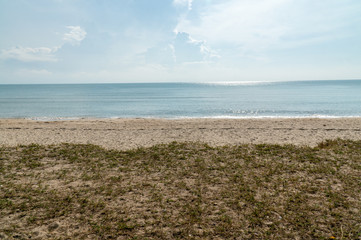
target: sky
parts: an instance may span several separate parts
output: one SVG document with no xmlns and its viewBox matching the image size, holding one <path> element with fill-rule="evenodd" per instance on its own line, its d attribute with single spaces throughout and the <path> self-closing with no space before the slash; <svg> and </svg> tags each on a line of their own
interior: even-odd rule
<svg viewBox="0 0 361 240">
<path fill-rule="evenodd" d="M 219 82 L 316 80 L 361 79 L 361 0 L 355 0 L 0 0 L 0 84 L 37 83 L 106 83 L 139 82 Z"/>
</svg>

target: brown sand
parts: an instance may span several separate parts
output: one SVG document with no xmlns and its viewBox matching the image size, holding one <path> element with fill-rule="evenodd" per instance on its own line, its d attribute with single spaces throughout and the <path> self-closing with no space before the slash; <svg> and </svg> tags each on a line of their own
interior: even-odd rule
<svg viewBox="0 0 361 240">
<path fill-rule="evenodd" d="M 268 143 L 306 145 L 313 146 L 326 139 L 333 139 L 337 138 L 357 140 L 361 140 L 361 118 L 319 119 L 280 119 L 186 119 L 176 120 L 154 119 L 84 119 L 72 121 L 53 121 L 49 122 L 19 119 L 0 119 L 0 145 L 10 146 L 33 143 L 44 144 L 54 144 L 64 142 L 70 143 L 95 144 L 114 149 L 129 149 L 144 146 L 148 146 L 175 141 L 198 141 L 205 142 L 213 146 L 246 143 Z"/>
</svg>

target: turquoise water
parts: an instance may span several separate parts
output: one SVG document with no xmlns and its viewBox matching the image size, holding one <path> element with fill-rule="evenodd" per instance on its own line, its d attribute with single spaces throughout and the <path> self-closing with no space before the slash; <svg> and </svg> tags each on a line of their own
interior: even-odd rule
<svg viewBox="0 0 361 240">
<path fill-rule="evenodd" d="M 23 118 L 46 119 L 81 118 L 93 117 L 106 118 L 120 117 L 124 118 L 139 117 L 170 118 L 208 117 L 235 118 L 274 117 L 352 117 L 361 116 L 361 80 L 338 81 L 311 81 L 260 83 L 201 84 L 191 83 L 154 83 L 120 84 L 81 84 L 47 85 L 0 85 L 0 118 Z"/>
</svg>

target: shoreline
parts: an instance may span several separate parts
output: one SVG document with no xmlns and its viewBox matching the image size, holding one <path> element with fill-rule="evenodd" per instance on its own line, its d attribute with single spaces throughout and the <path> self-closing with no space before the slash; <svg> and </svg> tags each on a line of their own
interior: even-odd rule
<svg viewBox="0 0 361 240">
<path fill-rule="evenodd" d="M 203 142 L 213 146 L 233 145 L 253 143 L 258 144 L 262 143 L 277 144 L 289 144 L 311 146 L 315 146 L 324 140 L 337 138 L 355 140 L 361 140 L 361 118 L 356 116 L 351 118 L 282 118 L 238 119 L 198 118 L 176 119 L 132 118 L 101 119 L 99 118 L 70 120 L 48 121 L 21 119 L 0 119 L 0 145 L 5 146 L 27 145 L 32 143 L 44 145 L 63 143 L 95 144 L 110 149 L 126 150 L 141 147 L 148 147 L 158 144 L 166 144 L 174 141 L 183 142 Z"/>
<path fill-rule="evenodd" d="M 158 120 L 179 120 L 206 119 L 229 120 L 227 119 L 236 120 L 251 120 L 256 119 L 254 120 L 261 119 L 354 119 L 361 118 L 361 116 L 331 116 L 325 115 L 303 116 L 229 116 L 226 115 L 222 116 L 216 116 L 194 117 L 185 116 L 177 117 L 115 117 L 56 117 L 17 117 L 1 118 L 0 116 L 0 120 L 26 120 L 43 122 L 44 121 L 51 121 L 49 122 L 58 121 L 74 121 L 91 120 L 89 121 L 96 120 L 131 120 L 135 119 Z"/>
</svg>

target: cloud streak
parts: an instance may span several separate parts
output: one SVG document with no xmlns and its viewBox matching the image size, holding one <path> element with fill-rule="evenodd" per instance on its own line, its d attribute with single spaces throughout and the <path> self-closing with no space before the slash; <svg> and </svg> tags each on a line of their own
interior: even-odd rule
<svg viewBox="0 0 361 240">
<path fill-rule="evenodd" d="M 56 62 L 57 58 L 55 57 L 55 53 L 57 52 L 59 48 L 57 47 L 51 48 L 45 47 L 33 48 L 27 47 L 23 47 L 19 46 L 21 47 L 15 47 L 10 49 L 2 50 L 1 53 L 0 57 L 3 59 L 12 59 L 25 62 Z"/>
<path fill-rule="evenodd" d="M 79 26 L 66 26 L 70 31 L 63 35 L 63 39 L 64 43 L 62 45 L 55 47 L 36 47 L 38 48 L 18 46 L 8 49 L 1 50 L 0 55 L 0 59 L 11 59 L 20 61 L 25 62 L 54 62 L 58 61 L 56 54 L 63 46 L 65 43 L 69 43 L 72 45 L 78 45 L 85 39 L 87 32 Z"/>
</svg>

